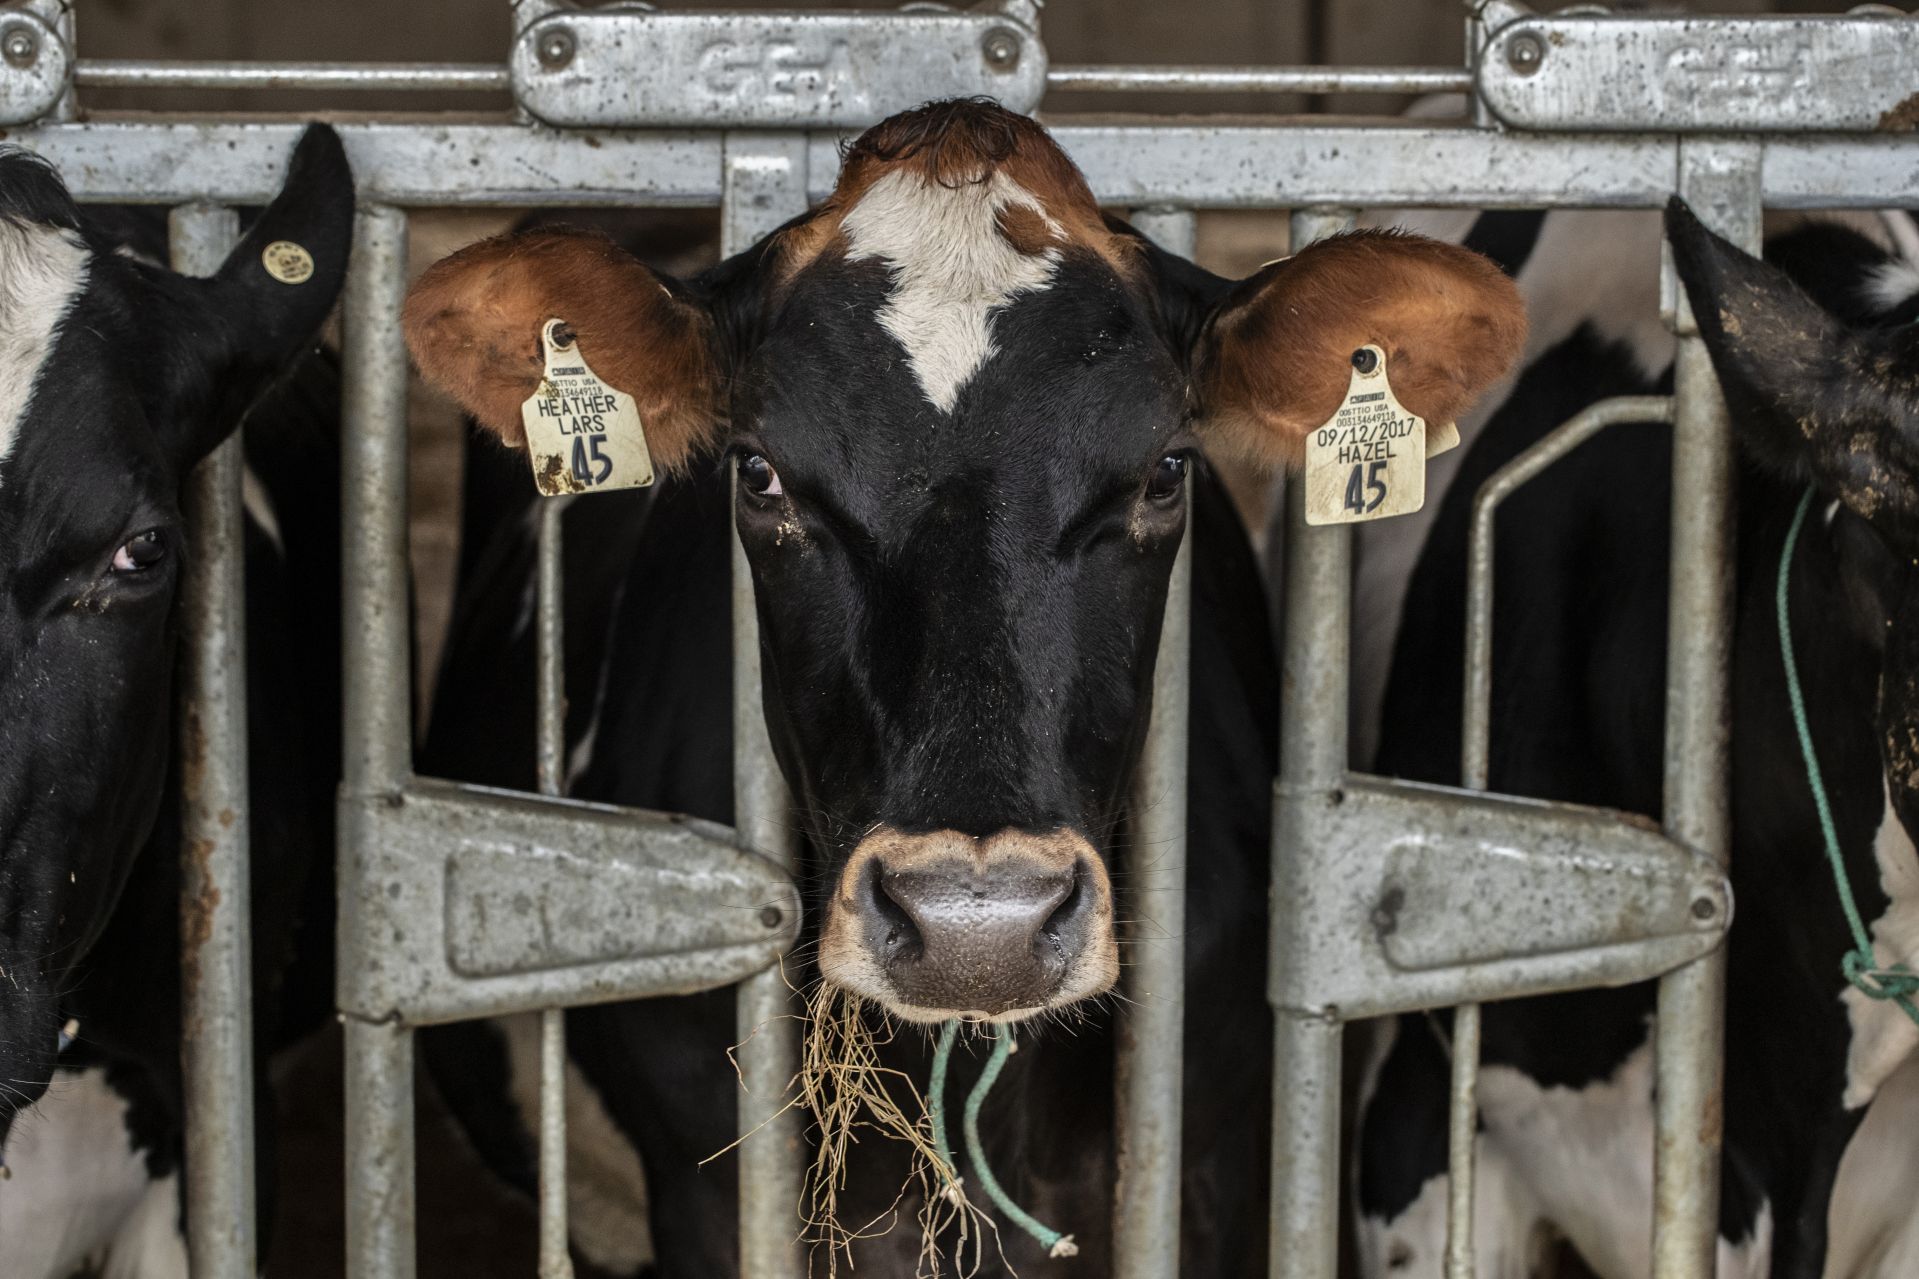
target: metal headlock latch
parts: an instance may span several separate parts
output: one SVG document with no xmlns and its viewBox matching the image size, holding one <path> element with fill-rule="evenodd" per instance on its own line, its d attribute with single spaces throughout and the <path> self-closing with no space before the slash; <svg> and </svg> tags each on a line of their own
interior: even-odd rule
<svg viewBox="0 0 1919 1279">
<path fill-rule="evenodd" d="M 585 10 L 542 0 L 526 0 L 516 13 L 518 29 L 509 62 L 512 87 L 520 106 L 535 119 L 559 127 L 860 128 L 932 99 L 985 95 L 1020 113 L 1035 110 L 1046 87 L 1047 56 L 1038 36 L 1037 5 L 1030 0 L 990 0 L 969 10 L 914 3 L 897 12 L 663 12 L 625 7 Z"/>
<path fill-rule="evenodd" d="M 1513 4 L 1487 4 L 1482 16 L 1490 35 L 1477 65 L 1477 88 L 1486 107 L 1505 126 L 1529 130 L 1667 132 L 1911 132 L 1919 127 L 1919 22 L 1895 10 L 1840 16 L 1672 17 L 1596 14 L 1538 17 Z"/>
<path fill-rule="evenodd" d="M 1268 979 L 1274 1005 L 1353 1019 L 1433 1007 L 1645 980 L 1706 954 L 1722 942 L 1731 914 L 1731 884 L 1712 859 L 1665 836 L 1651 821 L 1620 812 L 1354 775 L 1332 790 L 1276 790 L 1276 837 L 1289 856 L 1277 859 L 1273 888 L 1289 927 L 1277 931 Z"/>
<path fill-rule="evenodd" d="M 69 89 L 74 57 L 66 33 L 70 28 L 70 15 L 61 0 L 30 0 L 25 4 L 0 9 L 0 126 L 18 126 L 52 116 Z"/>
<path fill-rule="evenodd" d="M 356 889 L 341 900 L 341 953 L 359 960 L 342 966 L 339 994 L 341 1010 L 362 1018 L 416 1025 L 545 1007 L 684 993 L 731 984 L 774 963 L 797 938 L 800 914 L 797 889 L 775 863 L 738 847 L 732 829 L 701 820 L 418 778 L 397 794 L 341 799 L 343 854 L 355 862 L 340 879 Z"/>
</svg>

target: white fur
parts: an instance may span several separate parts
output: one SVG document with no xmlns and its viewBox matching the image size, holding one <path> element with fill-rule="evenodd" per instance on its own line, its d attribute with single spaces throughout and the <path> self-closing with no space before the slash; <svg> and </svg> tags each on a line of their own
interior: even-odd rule
<svg viewBox="0 0 1919 1279">
<path fill-rule="evenodd" d="M 615 1273 L 632 1273 L 654 1259 L 645 1173 L 637 1152 L 602 1104 L 598 1092 L 569 1059 L 566 1070 L 568 1220 L 570 1239 L 581 1255 L 597 1267 Z M 540 1023 L 537 1012 L 498 1018 L 493 1023 L 507 1039 L 511 1097 L 527 1133 L 537 1135 L 539 1119 Z"/>
<path fill-rule="evenodd" d="M 1895 812 L 1888 792 L 1884 813 L 1873 843 L 1880 876 L 1880 886 L 1890 901 L 1887 911 L 1870 924 L 1876 961 L 1883 967 L 1899 963 L 1919 967 L 1919 854 Z M 1876 1091 L 1919 1047 L 1919 1027 L 1893 1002 L 1874 1000 L 1848 985 L 1842 993 L 1852 1031 L 1847 1064 L 1847 1086 L 1843 1101 L 1848 1109 L 1870 1103 Z"/>
<path fill-rule="evenodd" d="M 244 511 L 262 531 L 279 554 L 284 556 L 285 550 L 283 535 L 276 509 L 265 486 L 251 467 L 242 465 L 242 502 Z"/>
<path fill-rule="evenodd" d="M 1919 263 L 1904 259 L 1896 259 L 1874 268 L 1866 285 L 1866 297 L 1875 308 L 1889 311 L 1903 304 L 1919 291 Z"/>
<path fill-rule="evenodd" d="M 1474 1214 L 1474 1273 L 1477 1279 L 1532 1279 L 1554 1239 L 1523 1179 L 1483 1137 L 1476 1144 Z M 1443 1173 L 1429 1180 L 1406 1211 L 1390 1222 L 1361 1215 L 1355 1236 L 1362 1279 L 1443 1279 L 1450 1177 Z"/>
<path fill-rule="evenodd" d="M 1842 1157 L 1827 1213 L 1828 1245 L 1823 1279 L 1906 1279 L 1919 1273 L 1919 1213 L 1913 1212 L 1913 1188 L 1919 1185 L 1919 1059 L 1908 1060 L 1883 1084 Z"/>
<path fill-rule="evenodd" d="M 1034 196 L 1003 173 L 994 173 L 985 181 L 948 188 L 901 169 L 878 179 L 841 222 L 850 245 L 848 260 L 882 259 L 892 268 L 893 289 L 878 318 L 882 327 L 900 343 L 928 400 L 943 412 L 950 411 L 966 383 L 994 353 L 990 313 L 1017 295 L 1049 288 L 1060 257 L 1057 249 L 1031 255 L 1018 251 L 999 230 L 996 217 L 1006 207 L 1021 206 L 1036 211 L 1057 234 L 1058 228 Z"/>
<path fill-rule="evenodd" d="M 179 1196 L 175 1177 L 155 1181 L 149 1176 L 145 1154 L 131 1149 L 126 1123 L 127 1103 L 107 1085 L 103 1070 L 58 1074 L 45 1096 L 16 1119 L 5 1150 L 12 1177 L 0 1183 L 0 1274 L 10 1279 L 63 1279 L 84 1265 L 102 1271 L 106 1279 L 187 1279 L 185 1247 L 178 1230 Z"/>
<path fill-rule="evenodd" d="M 91 255 L 80 235 L 72 230 L 0 217 L 0 471 L 12 451 L 37 377 L 51 349 L 53 335 L 86 284 Z"/>
<path fill-rule="evenodd" d="M 1650 211 L 1562 210 L 1547 214 L 1536 243 L 1516 281 L 1527 307 L 1530 333 L 1516 373 L 1571 335 L 1582 324 L 1590 324 L 1599 337 L 1625 345 L 1637 366 L 1651 378 L 1660 375 L 1672 362 L 1675 341 L 1659 317 L 1658 282 L 1662 234 L 1659 214 Z M 1360 524 L 1355 531 L 1356 570 L 1353 599 L 1352 746 L 1355 767 L 1370 768 L 1379 743 L 1381 710 L 1407 583 L 1449 486 L 1483 426 L 1512 392 L 1512 377 L 1489 389 L 1476 408 L 1458 422 L 1461 446 L 1427 464 L 1425 504 L 1420 511 L 1399 518 Z M 1477 215 L 1448 210 L 1410 212 L 1394 216 L 1393 224 L 1455 242 L 1464 239 Z"/>
</svg>

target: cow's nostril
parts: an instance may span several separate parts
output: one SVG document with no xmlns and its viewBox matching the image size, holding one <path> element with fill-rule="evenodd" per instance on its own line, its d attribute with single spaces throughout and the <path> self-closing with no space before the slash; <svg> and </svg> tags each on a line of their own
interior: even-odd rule
<svg viewBox="0 0 1919 1279">
<path fill-rule="evenodd" d="M 868 900 L 866 904 L 880 923 L 879 938 L 885 960 L 909 958 L 921 949 L 921 937 L 906 903 L 895 896 L 888 882 L 889 877 L 876 860 L 866 878 L 865 891 Z"/>
</svg>

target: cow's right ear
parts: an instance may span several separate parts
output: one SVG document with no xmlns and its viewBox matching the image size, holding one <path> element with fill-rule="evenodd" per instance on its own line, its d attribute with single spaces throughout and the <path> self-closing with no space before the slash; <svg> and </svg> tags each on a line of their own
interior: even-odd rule
<svg viewBox="0 0 1919 1279">
<path fill-rule="evenodd" d="M 721 418 L 720 379 L 712 314 L 676 282 L 659 275 L 599 233 L 559 228 L 504 235 L 475 243 L 438 262 L 420 277 L 407 297 L 403 320 L 406 342 L 424 379 L 450 395 L 482 425 L 512 448 L 526 445 L 520 407 L 536 390 L 544 371 L 542 332 L 547 320 L 563 319 L 576 335 L 579 351 L 600 379 L 635 398 L 653 461 L 662 470 L 678 470 L 716 438 Z"/>
</svg>

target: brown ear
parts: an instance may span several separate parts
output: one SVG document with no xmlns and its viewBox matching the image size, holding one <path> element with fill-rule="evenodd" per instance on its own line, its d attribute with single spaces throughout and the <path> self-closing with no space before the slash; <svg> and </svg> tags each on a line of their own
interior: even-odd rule
<svg viewBox="0 0 1919 1279">
<path fill-rule="evenodd" d="M 1522 349 L 1525 333 L 1524 305 L 1511 279 L 1478 253 L 1424 237 L 1384 231 L 1360 231 L 1317 241 L 1292 258 L 1271 264 L 1234 288 L 1215 310 L 1198 342 L 1195 381 L 1202 432 L 1209 445 L 1269 467 L 1297 462 L 1307 435 L 1332 417 L 1348 391 L 1352 352 L 1370 343 L 1385 351 L 1391 385 L 1402 405 L 1431 423 L 1452 422 L 1492 383 L 1509 369 Z"/>
<path fill-rule="evenodd" d="M 573 330 L 584 358 L 604 382 L 635 397 L 654 464 L 664 471 L 681 467 L 718 433 L 720 384 L 710 315 L 703 307 L 672 292 L 666 281 L 601 234 L 570 229 L 545 229 L 482 240 L 436 263 L 412 286 L 402 321 L 407 344 L 424 379 L 453 397 L 486 428 L 511 447 L 525 447 L 521 408 L 544 374 L 541 332 L 548 319 L 563 319 Z"/>
</svg>

